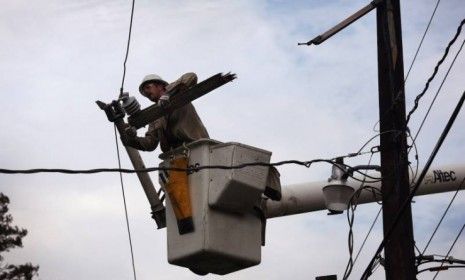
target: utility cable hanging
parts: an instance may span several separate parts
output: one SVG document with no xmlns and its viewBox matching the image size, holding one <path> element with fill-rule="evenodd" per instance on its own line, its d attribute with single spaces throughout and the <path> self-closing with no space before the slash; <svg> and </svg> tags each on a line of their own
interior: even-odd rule
<svg viewBox="0 0 465 280">
<path fill-rule="evenodd" d="M 366 242 L 374 227 L 382 211 L 382 206 L 381 206 L 378 212 L 369 229 L 358 251 L 354 260 L 353 264 L 354 266 L 360 254 L 363 249 Z"/>
<path fill-rule="evenodd" d="M 372 155 L 379 152 L 379 146 L 374 146 L 368 151 L 363 152 L 363 149 L 372 141 L 378 137 L 383 134 L 394 132 L 396 132 L 400 133 L 402 131 L 398 130 L 389 130 L 384 132 L 376 134 L 366 141 L 357 152 L 350 153 L 343 156 L 338 156 L 331 159 L 334 160 L 335 160 L 339 158 L 349 158 L 366 154 L 370 154 Z"/>
<path fill-rule="evenodd" d="M 411 63 L 410 64 L 408 71 L 405 78 L 404 79 L 403 84 L 405 85 L 409 76 L 420 50 L 427 33 L 428 32 L 433 19 L 435 15 L 437 9 L 440 2 L 440 0 L 438 0 L 431 16 L 427 26 L 421 39 Z M 378 132 L 378 130 L 376 130 L 376 126 L 380 123 L 380 120 L 385 117 L 384 116 L 379 118 L 381 119 L 377 121 L 373 127 L 373 131 Z M 398 92 L 396 97 L 395 98 L 396 101 L 401 93 L 402 92 Z M 390 109 L 386 111 L 384 115 L 386 115 L 388 111 L 392 110 L 392 108 L 390 108 Z"/>
<path fill-rule="evenodd" d="M 459 54 L 460 54 L 465 43 L 465 39 L 464 39 L 460 47 L 446 73 L 430 105 L 413 139 L 414 143 L 417 138 L 427 118 L 428 117 L 432 107 L 434 104 L 444 84 L 447 79 L 450 72 Z"/>
<path fill-rule="evenodd" d="M 105 168 L 81 170 L 63 169 L 47 169 L 43 168 L 37 169 L 30 169 L 22 170 L 6 169 L 0 168 L 0 174 L 24 174 L 47 173 L 79 174 L 111 173 L 112 172 L 132 173 L 145 172 L 150 172 L 163 170 L 164 171 L 176 171 L 192 173 L 193 172 L 197 172 L 206 169 L 219 169 L 223 170 L 240 169 L 252 166 L 265 166 L 269 167 L 274 166 L 278 166 L 292 164 L 304 166 L 310 168 L 313 163 L 323 162 L 340 167 L 342 166 L 348 168 L 349 170 L 353 170 L 352 166 L 342 163 L 335 164 L 334 160 L 324 159 L 315 159 L 310 161 L 288 160 L 274 163 L 258 162 L 253 162 L 230 166 L 216 165 L 207 165 L 203 166 L 197 165 L 190 166 L 187 168 L 159 167 L 154 167 L 142 169 Z M 358 170 L 353 171 L 363 176 L 366 176 L 374 181 L 365 181 L 368 183 L 378 182 L 381 178 L 377 178 L 366 174 Z M 350 177 L 357 181 L 362 181 L 349 173 Z"/>
<path fill-rule="evenodd" d="M 134 279 L 136 279 L 136 273 L 134 257 L 132 242 L 131 234 L 128 215 L 127 206 L 125 195 L 123 180 L 123 177 L 121 172 L 119 172 L 120 181 L 121 185 L 122 195 L 123 200 L 126 223 L 128 234 L 130 248 L 131 258 L 133 270 Z M 118 162 L 118 166 L 121 170 L 121 162 L 120 157 L 118 140 L 117 135 L 117 131 L 116 126 L 114 126 L 114 130 L 115 136 Z"/>
<path fill-rule="evenodd" d="M 359 150 L 356 154 L 360 154 L 363 149 L 373 140 L 379 136 L 380 136 L 387 133 L 392 133 L 397 132 L 399 134 L 402 132 L 399 130 L 388 130 L 386 131 L 385 131 L 381 133 L 379 133 L 369 139 Z"/>
<path fill-rule="evenodd" d="M 419 166 L 420 164 L 419 159 L 417 146 L 415 141 L 412 137 L 409 129 L 407 129 L 408 137 L 412 140 L 412 144 L 411 144 L 408 152 L 410 152 L 411 148 L 413 147 L 415 152 L 415 156 L 414 157 L 416 161 L 416 165 L 415 170 L 414 172 L 413 169 L 411 166 L 411 162 L 409 160 L 409 168 L 410 166 L 413 177 L 412 175 L 410 186 L 414 186 L 415 181 L 418 174 Z"/>
<path fill-rule="evenodd" d="M 444 270 L 448 270 L 450 268 L 465 268 L 465 265 L 448 265 L 444 266 L 445 265 L 437 267 L 432 267 L 418 271 L 417 274 L 417 275 L 423 272 L 428 271 L 434 272 L 435 270 L 438 274 L 438 272 Z"/>
<path fill-rule="evenodd" d="M 361 279 L 368 279 L 372 272 L 373 265 L 377 257 L 383 249 L 386 243 L 389 239 L 400 220 L 405 210 L 412 200 L 421 183 L 426 175 L 427 172 L 443 143 L 460 111 L 465 100 L 465 91 L 464 91 L 459 101 L 443 131 L 439 139 L 419 177 L 419 178 L 409 196 L 404 202 L 397 213 L 394 220 L 392 224 L 386 232 L 384 237 L 377 250 L 364 272 Z"/>
<path fill-rule="evenodd" d="M 450 248 L 447 254 L 446 255 L 445 259 L 447 259 L 449 257 L 449 253 L 450 254 L 458 239 L 463 231 L 465 227 L 465 224 L 464 224 L 458 234 L 456 238 Z M 434 277 L 433 276 L 433 280 L 436 279 L 436 278 L 441 270 L 437 270 L 437 271 Z M 442 268 L 444 264 L 444 262 L 442 262 L 440 268 Z"/>
<path fill-rule="evenodd" d="M 441 266 L 435 267 L 431 267 L 417 271 L 417 275 L 423 272 L 428 271 L 438 271 L 447 270 L 451 268 L 465 267 L 465 260 L 459 259 L 457 259 L 452 256 L 442 256 L 434 254 L 433 255 L 429 255 L 423 256 L 418 257 L 418 266 L 430 263 L 441 263 Z M 437 259 L 435 258 L 436 256 L 441 257 L 441 259 Z M 444 267 L 444 263 L 450 264 Z M 460 232 L 459 235 L 460 237 Z M 460 265 L 455 265 L 458 264 Z M 458 266 L 461 265 L 463 266 Z"/>
<path fill-rule="evenodd" d="M 435 77 L 441 64 L 443 63 L 449 52 L 450 47 L 453 45 L 460 34 L 463 26 L 465 23 L 465 19 L 463 19 L 460 24 L 455 35 L 446 48 L 444 53 L 442 57 L 438 62 L 436 65 L 432 74 L 428 80 L 422 92 L 416 97 L 414 102 L 414 106 L 410 111 L 407 116 L 406 121 L 406 125 L 409 122 L 411 115 L 415 112 L 418 107 L 420 99 L 422 98 L 428 89 L 431 82 Z"/>
<path fill-rule="evenodd" d="M 358 201 L 359 195 L 360 197 L 362 191 L 367 189 L 372 191 L 376 201 L 376 192 L 380 190 L 378 190 L 373 188 L 369 186 L 365 186 L 366 180 L 365 182 L 366 177 L 364 177 L 361 183 L 359 188 L 353 194 L 349 201 L 349 203 L 346 211 L 349 228 L 348 238 L 349 260 L 346 266 L 343 277 L 344 280 L 348 279 L 350 275 L 355 264 L 355 262 L 353 259 L 353 247 L 354 243 L 353 236 L 353 226 L 355 218 L 355 211 L 357 207 Z M 369 166 L 371 163 L 372 158 L 374 153 L 372 153 L 367 164 Z M 375 138 L 371 138 L 370 141 Z"/>
<path fill-rule="evenodd" d="M 133 270 L 133 274 L 134 280 L 136 280 L 136 272 L 134 256 L 130 228 L 128 214 L 126 201 L 125 196 L 123 178 L 122 173 L 123 172 L 119 171 L 121 187 L 124 207 L 128 236 L 130 248 L 132 266 Z M 123 64 L 123 73 L 121 85 L 120 89 L 119 98 L 121 98 L 123 94 L 126 71 L 126 64 L 129 52 L 130 42 L 132 30 L 133 16 L 134 12 L 135 0 L 133 0 L 132 3 L 130 21 L 126 51 L 125 58 Z M 118 166 L 121 171 L 121 164 L 119 148 L 118 141 L 117 130 L 116 125 L 114 125 L 115 137 L 115 141 L 117 150 Z"/>
<path fill-rule="evenodd" d="M 444 212 L 439 221 L 432 234 L 427 243 L 425 247 L 421 253 L 421 255 L 424 255 L 432 240 L 441 224 L 444 218 L 448 212 L 457 195 L 460 190 L 462 190 L 463 184 L 465 181 L 465 177 L 460 184 L 452 198 Z"/>
<path fill-rule="evenodd" d="M 435 15 L 437 9 L 441 0 L 438 0 L 433 11 L 423 35 L 418 46 L 413 59 L 409 67 L 408 71 L 404 80 L 404 84 L 405 84 L 408 78 L 412 68 L 416 60 L 417 56 L 418 55 L 422 45 L 427 33 L 428 33 L 430 26 Z"/>
<path fill-rule="evenodd" d="M 128 57 L 130 44 L 132 31 L 133 16 L 134 12 L 135 0 L 133 0 L 132 3 L 131 13 L 129 29 L 128 36 L 126 51 L 125 57 L 123 65 L 123 75 L 120 90 L 119 98 L 121 98 L 124 90 L 124 86 L 126 71 L 126 64 Z"/>
</svg>

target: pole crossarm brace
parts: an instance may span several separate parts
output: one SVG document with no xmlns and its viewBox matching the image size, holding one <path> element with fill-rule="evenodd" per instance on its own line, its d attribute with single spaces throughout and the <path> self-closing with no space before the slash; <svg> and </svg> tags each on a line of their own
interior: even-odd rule
<svg viewBox="0 0 465 280">
<path fill-rule="evenodd" d="M 133 115 L 128 117 L 128 123 L 132 126 L 138 129 L 168 114 L 181 107 L 206 94 L 235 79 L 237 75 L 229 73 L 225 74 L 219 73 L 201 82 L 185 91 L 180 94 L 173 94 L 168 104 L 163 107 L 156 104 L 148 107 Z"/>
<path fill-rule="evenodd" d="M 335 26 L 324 33 L 316 37 L 305 43 L 298 43 L 298 45 L 318 45 L 322 43 L 348 26 L 368 13 L 376 8 L 383 0 L 374 0 L 369 4 L 358 11 L 346 19 Z"/>
</svg>

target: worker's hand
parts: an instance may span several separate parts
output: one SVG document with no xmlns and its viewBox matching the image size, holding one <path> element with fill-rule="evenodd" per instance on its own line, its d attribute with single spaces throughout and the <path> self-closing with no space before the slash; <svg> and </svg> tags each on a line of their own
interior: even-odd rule
<svg viewBox="0 0 465 280">
<path fill-rule="evenodd" d="M 126 127 L 124 131 L 127 137 L 128 136 L 130 138 L 135 138 L 137 136 L 137 132 L 136 128 L 132 126 L 127 126 L 129 127 Z"/>
<path fill-rule="evenodd" d="M 122 143 L 126 146 L 130 146 L 131 144 L 135 139 L 137 135 L 137 131 L 134 127 L 130 126 L 127 126 L 121 134 L 120 136 Z"/>
<path fill-rule="evenodd" d="M 169 98 L 171 97 L 167 94 L 165 94 L 161 96 L 158 101 L 158 105 L 162 107 L 166 107 L 169 103 Z"/>
</svg>

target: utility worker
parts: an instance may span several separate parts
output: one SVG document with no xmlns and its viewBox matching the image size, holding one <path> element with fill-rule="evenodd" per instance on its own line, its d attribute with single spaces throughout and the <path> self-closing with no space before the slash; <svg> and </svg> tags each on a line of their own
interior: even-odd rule
<svg viewBox="0 0 465 280">
<path fill-rule="evenodd" d="M 126 145 L 144 151 L 154 151 L 160 142 L 162 152 L 167 152 L 182 145 L 202 138 L 209 138 L 208 132 L 199 117 L 193 105 L 190 103 L 182 107 L 175 110 L 170 114 L 155 121 L 149 124 L 149 127 L 144 137 L 138 137 L 135 128 L 131 127 L 126 128 L 125 132 L 121 136 L 122 142 Z M 197 77 L 195 73 L 186 73 L 177 80 L 170 84 L 155 74 L 150 74 L 144 77 L 139 87 L 139 92 L 145 97 L 161 106 L 167 105 L 171 94 L 180 94 L 197 83 Z"/>
</svg>

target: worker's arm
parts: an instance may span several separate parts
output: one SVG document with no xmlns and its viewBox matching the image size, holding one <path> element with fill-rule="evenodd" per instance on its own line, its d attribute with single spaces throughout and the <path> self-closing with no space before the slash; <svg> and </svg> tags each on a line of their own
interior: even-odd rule
<svg viewBox="0 0 465 280">
<path fill-rule="evenodd" d="M 166 122 L 165 118 L 161 118 L 150 124 L 148 129 L 144 137 L 137 137 L 135 132 L 131 133 L 125 132 L 124 135 L 121 135 L 121 139 L 124 145 L 128 146 L 144 151 L 151 151 L 155 150 L 158 145 L 160 139 L 159 138 L 158 129 L 162 129 L 166 126 Z"/>
<path fill-rule="evenodd" d="M 178 79 L 172 83 L 166 86 L 166 89 L 167 93 L 171 94 L 175 94 L 181 92 L 182 92 L 193 86 L 197 84 L 197 76 L 194 72 L 190 72 L 184 74 Z"/>
<path fill-rule="evenodd" d="M 173 111 L 170 116 L 170 123 L 172 124 L 170 128 L 173 135 L 187 143 L 203 138 L 210 138 L 207 131 L 199 117 L 193 105 L 189 103 L 184 106 Z M 181 93 L 193 86 L 197 84 L 197 75 L 194 73 L 186 73 L 177 80 L 167 86 L 167 92 L 174 92 L 174 94 Z"/>
</svg>

